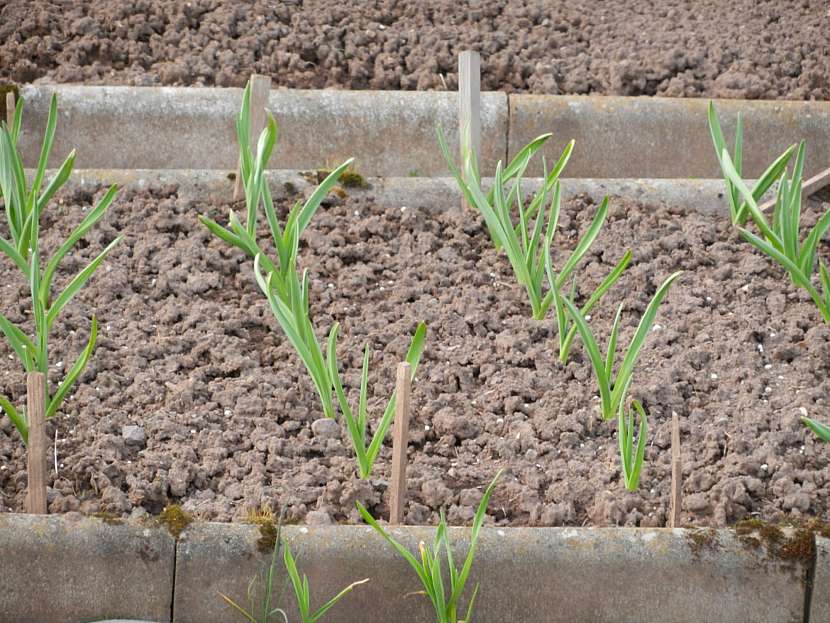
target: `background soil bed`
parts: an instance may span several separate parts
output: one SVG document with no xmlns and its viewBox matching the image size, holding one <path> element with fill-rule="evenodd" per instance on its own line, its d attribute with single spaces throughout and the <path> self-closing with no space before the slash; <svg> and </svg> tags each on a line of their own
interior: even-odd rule
<svg viewBox="0 0 830 623">
<path fill-rule="evenodd" d="M 783 513 L 825 515 L 830 497 L 830 469 L 826 451 L 797 420 L 802 413 L 826 419 L 830 379 L 830 332 L 807 297 L 790 286 L 781 271 L 735 236 L 728 221 L 614 198 L 607 224 L 582 269 L 585 291 L 599 281 L 633 240 L 634 264 L 592 317 L 595 331 L 606 334 L 616 304 L 625 297 L 623 341 L 627 342 L 650 296 L 670 271 L 687 270 L 664 303 L 636 373 L 633 392 L 649 409 L 651 434 L 640 492 L 627 495 L 620 481 L 614 425 L 598 421 L 594 379 L 578 345 L 566 367 L 557 363 L 554 321 L 534 322 L 504 257 L 495 253 L 477 218 L 449 211 L 440 215 L 349 198 L 332 201 L 318 212 L 305 234 L 301 260 L 312 276 L 312 309 L 320 332 L 341 321 L 340 360 L 351 390 L 356 388 L 364 340 L 373 345 L 370 412 L 375 417 L 392 388 L 395 368 L 419 319 L 429 324 L 426 351 L 413 391 L 413 436 L 409 477 L 408 523 L 433 523 L 438 509 L 446 506 L 451 523 L 467 523 L 485 485 L 500 466 L 509 468 L 490 507 L 494 520 L 513 525 L 664 525 L 669 496 L 670 412 L 680 414 L 685 454 L 684 523 L 717 526 L 751 515 L 773 520 Z M 352 452 L 339 428 L 315 423 L 322 415 L 314 391 L 295 353 L 285 342 L 253 280 L 249 261 L 208 234 L 195 219 L 202 212 L 224 220 L 229 208 L 182 197 L 171 187 L 121 196 L 67 271 L 75 270 L 120 232 L 126 237 L 86 289 L 71 304 L 53 336 L 52 362 L 73 360 L 88 334 L 88 314 L 97 313 L 102 327 L 98 348 L 80 386 L 56 419 L 58 472 L 51 468 L 50 510 L 142 515 L 176 501 L 203 519 L 232 520 L 255 508 L 288 506 L 291 521 L 355 521 L 354 502 L 358 498 L 383 516 L 390 449 L 384 450 L 371 483 L 355 480 Z M 26 457 L 16 433 L 5 418 L 0 425 L 0 491 L 4 510 L 23 510 Z M 94 198 L 76 190 L 46 211 L 43 224 L 47 249 L 75 223 Z M 564 207 L 555 248 L 564 255 L 588 226 L 596 208 L 578 197 Z M 24 321 L 28 293 L 7 262 L 0 267 L 1 310 L 16 322 Z M 24 393 L 23 376 L 3 343 L 0 391 L 19 400 Z M 812 199 L 805 207 L 805 226 L 810 226 L 827 205 Z"/>
<path fill-rule="evenodd" d="M 0 9 L 0 77 L 21 82 L 40 80 L 98 84 L 242 86 L 251 71 L 270 75 L 275 85 L 299 88 L 340 87 L 354 89 L 456 89 L 458 51 L 470 48 L 481 52 L 483 89 L 558 94 L 598 94 L 767 99 L 827 99 L 830 94 L 826 3 L 820 0 L 778 3 L 697 1 L 693 3 L 619 0 L 554 3 L 537 0 L 461 3 L 443 0 L 343 4 L 337 1 L 225 3 L 209 0 L 182 3 L 154 0 L 132 4 L 86 0 L 82 2 L 12 0 Z"/>
</svg>

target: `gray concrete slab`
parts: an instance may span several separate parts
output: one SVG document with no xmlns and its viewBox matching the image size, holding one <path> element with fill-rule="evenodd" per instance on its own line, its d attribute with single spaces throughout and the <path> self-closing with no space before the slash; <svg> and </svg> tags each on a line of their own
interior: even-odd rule
<svg viewBox="0 0 830 623">
<path fill-rule="evenodd" d="M 36 165 L 52 92 L 58 94 L 59 118 L 51 167 L 56 167 L 71 149 L 76 149 L 78 168 L 171 169 L 235 169 L 238 156 L 234 124 L 241 103 L 242 89 L 157 87 L 128 87 L 53 85 L 28 85 L 21 90 L 26 103 L 21 145 L 27 167 Z M 272 90 L 268 105 L 279 125 L 278 143 L 270 163 L 273 168 L 311 169 L 332 168 L 351 156 L 356 158 L 356 171 L 373 176 L 439 175 L 447 172 L 437 145 L 435 129 L 439 123 L 457 146 L 457 94 L 446 92 L 334 91 Z M 481 98 L 483 161 L 489 170 L 506 154 L 507 120 L 507 94 L 483 93 Z"/>
<path fill-rule="evenodd" d="M 482 174 L 493 174 L 496 162 L 545 131 L 555 133 L 545 152 L 551 162 L 570 138 L 577 143 L 565 175 L 578 178 L 708 178 L 720 176 L 709 134 L 706 113 L 707 100 L 634 97 L 564 96 L 482 93 Z M 28 167 L 36 162 L 51 93 L 58 93 L 60 114 L 52 166 L 71 149 L 76 148 L 78 168 L 171 169 L 235 169 L 237 157 L 234 122 L 241 100 L 241 89 L 51 85 L 27 85 L 21 90 L 28 103 L 21 144 Z M 457 145 L 457 94 L 452 92 L 424 92 L 301 90 L 272 90 L 268 103 L 281 128 L 271 166 L 276 169 L 307 169 L 333 167 L 349 157 L 355 157 L 357 170 L 367 176 L 445 176 L 448 171 L 437 146 L 435 127 L 440 124 L 447 131 L 452 145 Z M 808 141 L 807 170 L 810 174 L 830 166 L 830 102 L 720 100 L 716 102 L 727 134 L 731 136 L 738 110 L 745 114 L 745 176 L 754 177 L 790 144 L 803 138 Z M 541 162 L 533 163 L 529 175 L 541 175 Z"/>
<path fill-rule="evenodd" d="M 165 530 L 130 524 L 115 524 L 78 515 L 42 516 L 0 514 L 0 621 L 12 623 L 84 623 L 109 617 L 146 619 L 163 623 L 170 620 L 173 586 L 174 540 Z"/>
<path fill-rule="evenodd" d="M 769 559 L 763 547 L 748 547 L 737 540 L 731 531 L 707 532 L 696 538 L 681 530 L 599 529 L 484 529 L 471 581 L 482 583 L 475 618 L 476 623 L 503 623 L 507 621 L 533 621 L 543 623 L 747 623 L 800 623 L 803 617 L 805 568 Z M 416 622 L 433 620 L 425 597 L 412 594 L 420 589 L 415 573 L 368 527 L 289 527 L 284 531 L 300 561 L 301 570 L 308 573 L 314 602 L 319 604 L 349 582 L 369 577 L 371 581 L 353 591 L 326 618 L 332 623 Z M 174 619 L 177 623 L 210 623 L 228 620 L 229 611 L 217 595 L 221 591 L 236 599 L 244 599 L 250 578 L 258 574 L 268 557 L 257 552 L 258 528 L 241 525 L 199 524 L 188 529 L 178 543 Z M 394 536 L 415 552 L 418 541 L 431 541 L 433 529 L 410 528 L 393 530 Z M 465 548 L 465 529 L 453 529 L 452 537 Z"/>
<path fill-rule="evenodd" d="M 662 179 L 562 179 L 564 198 L 585 193 L 598 202 L 606 195 L 630 198 L 646 204 L 666 204 L 685 211 L 696 211 L 706 214 L 728 216 L 728 207 L 723 196 L 724 186 L 722 180 Z M 126 189 L 143 189 L 174 184 L 181 194 L 217 201 L 231 200 L 233 183 L 228 177 L 229 171 L 213 170 L 150 170 L 92 169 L 77 171 L 69 181 L 70 186 L 93 189 L 99 186 L 115 183 Z M 453 178 L 428 178 L 388 177 L 384 178 L 367 178 L 369 187 L 365 189 L 346 189 L 349 195 L 371 199 L 383 206 L 419 208 L 436 212 L 460 208 L 461 195 Z M 308 196 L 317 184 L 307 174 L 297 171 L 280 170 L 268 172 L 269 183 L 275 198 L 293 196 L 296 191 Z M 541 178 L 527 178 L 523 185 L 529 192 L 539 189 Z M 485 185 L 489 186 L 490 180 L 485 179 Z"/>
<path fill-rule="evenodd" d="M 573 138 L 576 144 L 566 170 L 568 176 L 595 178 L 711 178 L 721 176 L 709 133 L 707 114 L 708 99 L 635 97 L 555 96 L 521 94 L 510 96 L 509 152 L 514 154 L 533 138 L 545 132 L 555 133 L 544 150 L 549 163 L 558 157 L 567 142 Z M 809 176 L 830 166 L 830 102 L 715 100 L 724 130 L 731 146 L 738 111 L 744 114 L 744 177 L 758 177 L 768 165 L 790 145 L 802 139 L 807 140 L 806 169 Z M 541 164 L 536 161 L 528 174 L 541 175 Z"/>
<path fill-rule="evenodd" d="M 816 536 L 816 553 L 815 570 L 813 579 L 809 619 L 805 618 L 811 623 L 830 623 L 830 539 Z"/>
</svg>

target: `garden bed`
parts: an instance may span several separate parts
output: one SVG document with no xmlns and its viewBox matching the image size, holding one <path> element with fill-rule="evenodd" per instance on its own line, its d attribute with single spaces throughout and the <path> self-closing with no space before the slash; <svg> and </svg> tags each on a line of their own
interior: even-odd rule
<svg viewBox="0 0 830 623">
<path fill-rule="evenodd" d="M 456 90 L 458 51 L 474 48 L 488 59 L 482 75 L 483 89 L 558 94 L 599 94 L 768 99 L 827 99 L 830 95 L 828 58 L 821 53 L 829 45 L 825 2 L 816 0 L 780 5 L 744 0 L 737 2 L 654 3 L 637 1 L 547 3 L 543 1 L 460 3 L 442 0 L 344 4 L 333 0 L 299 3 L 258 1 L 232 4 L 201 0 L 177 6 L 161 0 L 152 0 L 132 6 L 119 2 L 8 2 L 0 13 L 0 77 L 22 82 L 45 81 L 97 84 L 242 86 L 252 71 L 272 76 L 275 85 L 297 88 L 341 87 L 349 89 Z"/>
<path fill-rule="evenodd" d="M 432 524 L 443 506 L 452 525 L 469 523 L 484 486 L 501 466 L 509 468 L 490 503 L 489 515 L 499 525 L 665 525 L 669 498 L 671 412 L 680 415 L 684 455 L 684 525 L 719 526 L 750 516 L 776 520 L 782 515 L 826 515 L 830 506 L 830 469 L 825 448 L 798 422 L 801 415 L 825 418 L 830 392 L 830 331 L 806 295 L 792 287 L 778 267 L 737 237 L 728 219 L 614 198 L 607 222 L 581 270 L 585 291 L 601 280 L 633 240 L 634 262 L 592 315 L 596 332 L 607 333 L 617 303 L 626 298 L 621 341 L 627 341 L 655 288 L 675 269 L 687 271 L 665 299 L 637 368 L 632 392 L 649 410 L 651 434 L 639 492 L 626 493 L 620 479 L 614 426 L 599 420 L 593 375 L 579 345 L 566 366 L 557 363 L 554 320 L 535 322 L 505 258 L 495 252 L 477 214 L 460 214 L 455 204 L 440 213 L 373 202 L 370 191 L 328 201 L 304 232 L 300 262 L 310 269 L 314 324 L 326 333 L 334 319 L 342 323 L 339 357 L 351 393 L 356 393 L 363 342 L 372 344 L 370 420 L 375 421 L 418 320 L 429 326 L 424 357 L 414 384 L 407 523 Z M 88 335 L 87 313 L 94 309 L 102 326 L 98 349 L 75 393 L 48 427 L 57 440 L 57 465 L 50 468 L 50 511 L 108 512 L 120 516 L 154 514 L 173 501 L 202 519 L 235 520 L 256 509 L 287 507 L 290 522 L 356 522 L 355 499 L 364 502 L 376 516 L 385 516 L 390 449 L 383 450 L 371 482 L 355 479 L 353 453 L 339 424 L 323 420 L 318 399 L 292 347 L 284 340 L 242 254 L 211 236 L 196 220 L 200 213 L 224 220 L 230 206 L 179 195 L 173 186 L 122 195 L 65 268 L 75 271 L 119 233 L 126 237 L 56 325 L 51 360 L 72 360 Z M 22 510 L 25 491 L 25 451 L 7 418 L 0 425 L 0 488 L 4 510 Z M 65 193 L 43 216 L 42 230 L 47 250 L 77 222 L 93 196 L 79 191 Z M 590 223 L 596 207 L 582 197 L 564 204 L 553 260 L 559 261 Z M 3 263 L 1 311 L 13 321 L 22 322 L 26 286 Z M 23 374 L 10 366 L 0 374 L 0 392 L 18 399 L 25 394 Z M 827 206 L 815 198 L 805 202 L 804 225 L 811 226 Z M 11 354 L 4 342 L 0 356 Z"/>
</svg>

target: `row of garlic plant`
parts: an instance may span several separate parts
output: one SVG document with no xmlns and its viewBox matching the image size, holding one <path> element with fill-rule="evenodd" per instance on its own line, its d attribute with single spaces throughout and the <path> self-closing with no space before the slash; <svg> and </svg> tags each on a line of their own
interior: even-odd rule
<svg viewBox="0 0 830 623">
<path fill-rule="evenodd" d="M 355 411 L 349 403 L 339 373 L 336 350 L 339 324 L 335 322 L 329 330 L 325 350 L 318 341 L 309 307 L 310 281 L 308 270 L 299 275 L 297 266 L 300 237 L 325 198 L 341 176 L 352 165 L 352 159 L 347 160 L 329 174 L 304 203 L 298 201 L 291 208 L 283 226 L 279 222 L 265 175 L 277 138 L 277 123 L 269 112 L 266 125 L 260 135 L 254 152 L 250 143 L 251 126 L 250 89 L 249 83 L 244 90 L 241 110 L 235 122 L 240 153 L 240 171 L 245 195 L 246 223 L 242 223 L 233 210 L 229 216 L 229 229 L 204 216 L 199 219 L 214 235 L 245 252 L 253 261 L 253 272 L 256 282 L 268 301 L 273 315 L 305 366 L 320 398 L 324 416 L 336 419 L 334 393 L 355 453 L 359 477 L 368 479 L 394 418 L 396 399 L 394 390 L 367 444 L 369 429 L 368 404 L 369 346 L 365 345 L 358 404 Z M 410 365 L 410 373 L 413 380 L 423 351 L 427 326 L 420 322 L 413 336 L 405 359 Z M 264 210 L 278 258 L 272 260 L 257 241 L 257 224 L 260 207 Z"/>
<path fill-rule="evenodd" d="M 803 140 L 797 145 L 791 145 L 762 173 L 751 190 L 742 177 L 743 123 L 740 113 L 737 118 L 734 151 L 730 154 L 714 105 L 710 102 L 708 109 L 709 128 L 716 154 L 724 176 L 732 221 L 744 239 L 781 266 L 788 274 L 792 283 L 806 291 L 818 309 L 825 322 L 830 324 L 830 273 L 817 254 L 819 243 L 830 226 L 830 209 L 823 214 L 801 243 L 800 232 L 803 176 L 806 146 Z M 804 416 L 802 422 L 824 441 L 830 442 L 830 427 Z M 776 184 L 771 223 L 767 218 L 758 202 Z M 820 289 L 812 283 L 817 264 Z M 750 220 L 756 227 L 760 236 L 746 229 Z M 792 175 L 788 175 L 788 166 L 795 153 Z"/>
<path fill-rule="evenodd" d="M 57 295 L 53 295 L 53 280 L 62 262 L 84 235 L 103 218 L 117 193 L 117 186 L 111 186 L 95 206 L 49 258 L 42 257 L 40 241 L 40 220 L 51 199 L 67 181 L 74 167 L 75 155 L 74 149 L 66 158 L 51 181 L 44 186 L 46 169 L 54 138 L 57 122 L 57 101 L 55 95 L 51 98 L 45 133 L 36 168 L 31 183 L 27 180 L 18 143 L 22 125 L 24 98 L 18 98 L 11 127 L 0 122 L 0 194 L 5 206 L 5 213 L 10 240 L 0 237 L 0 254 L 5 255 L 20 271 L 29 287 L 34 333 L 31 337 L 19 326 L 0 313 L 0 329 L 26 372 L 39 372 L 48 377 L 49 367 L 49 334 L 60 312 L 88 281 L 109 253 L 121 240 L 120 236 L 111 241 L 94 259 L 75 275 Z M 84 370 L 95 348 L 98 330 L 97 320 L 93 314 L 87 344 L 53 393 L 47 383 L 45 399 L 45 418 L 52 418 Z M 16 407 L 9 398 L 0 394 L 0 408 L 10 419 L 18 431 L 24 443 L 28 443 L 28 417 L 25 408 Z"/>
<path fill-rule="evenodd" d="M 614 366 L 623 303 L 618 308 L 608 342 L 607 354 L 603 358 L 586 319 L 590 311 L 619 279 L 632 259 L 631 250 L 626 251 L 606 277 L 592 292 L 580 308 L 575 305 L 577 267 L 599 235 L 607 215 L 609 199 L 604 197 L 588 229 L 557 273 L 552 264 L 552 248 L 561 208 L 561 184 L 559 178 L 574 148 L 574 140 L 569 142 L 549 173 L 543 159 L 543 179 L 541 187 L 525 207 L 522 177 L 535 153 L 541 149 L 552 134 L 543 135 L 526 145 L 505 168 L 500 161 L 497 165 L 492 186 L 487 193 L 483 190 L 475 154 L 468 150 L 461 155 L 463 171 L 455 164 L 443 132 L 438 129 L 438 140 L 443 155 L 464 197 L 482 214 L 496 249 L 504 249 L 519 284 L 527 291 L 534 319 L 544 319 L 552 305 L 555 309 L 560 361 L 566 364 L 574 337 L 579 332 L 592 365 L 600 393 L 602 418 L 607 420 L 617 416 L 622 475 L 626 488 L 632 491 L 638 488 L 648 432 L 645 409 L 634 399 L 626 412 L 628 391 L 631 385 L 635 364 L 656 316 L 658 308 L 672 284 L 682 273 L 677 272 L 668 277 L 651 300 L 616 372 Z M 639 431 L 635 447 L 633 417 L 635 410 L 639 417 Z M 569 293 L 563 291 L 570 281 Z"/>
</svg>

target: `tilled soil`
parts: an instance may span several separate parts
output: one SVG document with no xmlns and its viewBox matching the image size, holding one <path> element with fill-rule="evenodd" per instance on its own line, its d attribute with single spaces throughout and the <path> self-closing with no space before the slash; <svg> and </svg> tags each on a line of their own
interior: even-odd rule
<svg viewBox="0 0 830 623">
<path fill-rule="evenodd" d="M 695 0 L 621 0 L 552 2 L 545 0 L 458 2 L 451 0 L 379 0 L 372 2 L 254 0 L 246 2 L 151 0 L 124 2 L 118 0 L 6 1 L 0 10 L 0 77 L 20 82 L 43 81 L 97 84 L 241 86 L 252 71 L 270 75 L 274 85 L 298 88 L 401 89 L 456 89 L 457 53 L 468 48 L 481 52 L 483 89 L 556 94 L 599 94 L 819 100 L 830 99 L 830 15 L 825 1 Z"/>
<path fill-rule="evenodd" d="M 429 324 L 425 353 L 414 384 L 407 523 L 433 523 L 442 507 L 453 524 L 469 522 L 485 486 L 500 467 L 507 469 L 489 508 L 494 521 L 514 525 L 665 525 L 670 498 L 670 414 L 680 415 L 684 455 L 683 522 L 693 525 L 723 525 L 748 516 L 825 515 L 830 511 L 830 447 L 816 440 L 798 421 L 802 414 L 830 421 L 830 330 L 806 296 L 791 286 L 780 269 L 737 237 L 728 221 L 614 198 L 606 225 L 580 270 L 582 297 L 602 279 L 626 247 L 633 248 L 634 262 L 590 319 L 596 335 L 606 336 L 617 303 L 625 300 L 621 343 L 626 345 L 651 295 L 666 276 L 678 269 L 686 271 L 665 299 L 638 365 L 632 392 L 649 411 L 650 433 L 640 491 L 627 494 L 620 479 L 615 422 L 601 422 L 593 375 L 578 339 L 566 366 L 557 362 L 555 321 L 532 321 L 524 292 L 516 285 L 506 257 L 495 252 L 479 219 L 348 198 L 330 200 L 315 216 L 303 239 L 302 265 L 311 271 L 311 311 L 322 336 L 336 319 L 342 325 L 338 351 L 348 390 L 355 400 L 364 341 L 372 345 L 370 419 L 375 422 L 393 386 L 394 371 L 419 320 Z M 201 212 L 225 219 L 229 208 L 178 196 L 175 187 L 122 195 L 66 266 L 60 284 L 120 232 L 126 238 L 55 325 L 51 349 L 53 388 L 84 344 L 93 312 L 102 323 L 98 347 L 82 380 L 48 428 L 57 453 L 50 460 L 49 510 L 141 516 L 176 502 L 203 519 L 234 520 L 254 509 L 288 507 L 289 520 L 316 523 L 357 521 L 355 499 L 385 517 L 391 448 L 384 447 L 370 482 L 356 480 L 353 455 L 344 429 L 324 420 L 314 388 L 253 281 L 250 261 L 212 236 L 196 221 Z M 0 421 L 0 511 L 24 509 L 25 451 L 7 417 Z M 67 193 L 44 214 L 45 247 L 52 248 L 91 204 L 93 196 Z M 559 264 L 588 226 L 596 208 L 586 198 L 574 198 L 563 209 L 554 258 Z M 6 261 L 0 263 L 0 310 L 16 322 L 27 322 L 28 288 Z M 0 392 L 22 402 L 25 379 L 5 342 L 0 348 Z M 813 199 L 805 207 L 805 224 L 810 225 L 829 205 Z"/>
</svg>

